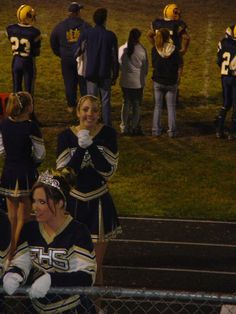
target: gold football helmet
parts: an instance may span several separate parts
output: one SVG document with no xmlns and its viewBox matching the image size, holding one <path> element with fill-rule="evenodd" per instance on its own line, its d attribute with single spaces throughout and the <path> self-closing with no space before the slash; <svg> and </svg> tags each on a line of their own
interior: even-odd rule
<svg viewBox="0 0 236 314">
<path fill-rule="evenodd" d="M 236 40 L 236 25 L 232 25 L 232 26 L 227 27 L 225 34 L 226 34 L 226 37 L 230 37 L 235 40 Z"/>
<path fill-rule="evenodd" d="M 28 25 L 33 23 L 35 21 L 36 17 L 36 13 L 34 9 L 31 6 L 27 5 L 24 4 L 19 7 L 17 11 L 17 18 L 19 22 L 19 23 Z"/>
<path fill-rule="evenodd" d="M 172 3 L 173 4 L 170 4 L 166 5 L 163 11 L 163 15 L 164 19 L 173 20 L 178 20 L 180 17 L 180 10 L 177 5 Z"/>
</svg>

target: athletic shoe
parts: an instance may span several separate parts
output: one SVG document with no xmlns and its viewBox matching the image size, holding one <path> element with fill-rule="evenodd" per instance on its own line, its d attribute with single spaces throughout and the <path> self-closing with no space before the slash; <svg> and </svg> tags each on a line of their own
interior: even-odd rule
<svg viewBox="0 0 236 314">
<path fill-rule="evenodd" d="M 233 133 L 231 134 L 228 135 L 228 140 L 236 140 L 236 133 Z"/>
<path fill-rule="evenodd" d="M 226 137 L 224 133 L 225 132 L 216 132 L 216 138 L 220 139 L 224 139 Z"/>
</svg>

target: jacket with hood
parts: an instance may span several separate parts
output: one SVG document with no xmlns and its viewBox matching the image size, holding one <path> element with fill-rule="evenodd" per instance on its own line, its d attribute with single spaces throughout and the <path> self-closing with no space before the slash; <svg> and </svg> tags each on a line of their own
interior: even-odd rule
<svg viewBox="0 0 236 314">
<path fill-rule="evenodd" d="M 179 55 L 178 50 L 175 45 L 169 42 L 164 44 L 163 48 L 159 49 L 156 48 L 158 47 L 153 47 L 152 50 L 152 59 L 153 73 L 152 77 L 153 81 L 154 81 L 160 84 L 167 85 L 173 85 L 177 84 L 178 80 L 178 70 L 180 62 L 180 58 Z"/>
</svg>

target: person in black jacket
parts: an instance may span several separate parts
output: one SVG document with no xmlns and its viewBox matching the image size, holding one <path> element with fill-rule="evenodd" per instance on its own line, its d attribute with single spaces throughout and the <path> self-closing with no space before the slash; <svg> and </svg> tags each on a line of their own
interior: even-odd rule
<svg viewBox="0 0 236 314">
<path fill-rule="evenodd" d="M 79 83 L 80 94 L 82 96 L 87 93 L 86 82 L 83 76 L 79 76 L 77 72 L 77 63 L 74 55 L 76 51 L 77 43 L 79 37 L 81 32 L 90 27 L 91 26 L 80 17 L 80 11 L 84 6 L 76 2 L 72 2 L 69 6 L 68 10 L 69 12 L 69 16 L 61 22 L 55 26 L 52 32 L 50 37 L 50 41 L 51 47 L 55 55 L 61 58 L 61 66 L 64 83 L 67 102 L 68 108 L 68 112 L 72 113 L 76 107 L 77 99 L 77 88 Z"/>
<path fill-rule="evenodd" d="M 152 59 L 153 73 L 152 77 L 154 90 L 154 94 L 155 104 L 153 117 L 152 132 L 152 136 L 160 136 L 163 130 L 161 124 L 161 116 L 163 105 L 163 98 L 165 97 L 168 113 L 168 132 L 169 137 L 176 137 L 176 98 L 178 85 L 179 71 L 179 65 L 180 61 L 178 49 L 176 47 L 170 40 L 170 34 L 169 30 L 165 28 L 160 28 L 156 33 L 155 41 L 155 45 L 152 49 Z"/>
<path fill-rule="evenodd" d="M 96 96 L 101 96 L 102 108 L 102 117 L 104 124 L 112 126 L 111 111 L 111 86 L 115 84 L 119 73 L 118 50 L 118 42 L 117 37 L 114 32 L 106 29 L 107 13 L 107 8 L 99 8 L 94 12 L 93 19 L 95 23 L 95 27 L 88 29 L 82 33 L 78 41 L 78 54 L 82 52 L 84 48 L 82 47 L 86 46 L 87 62 L 85 72 L 85 77 L 87 81 L 87 93 Z"/>
</svg>

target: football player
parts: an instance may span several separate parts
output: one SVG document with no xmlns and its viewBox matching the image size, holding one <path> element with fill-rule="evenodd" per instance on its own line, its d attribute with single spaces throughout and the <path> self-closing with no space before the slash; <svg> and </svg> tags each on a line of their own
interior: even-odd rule
<svg viewBox="0 0 236 314">
<path fill-rule="evenodd" d="M 180 54 L 183 56 L 187 51 L 189 45 L 190 39 L 190 37 L 187 31 L 187 26 L 185 22 L 181 19 L 180 18 L 181 14 L 180 10 L 176 4 L 170 4 L 166 5 L 163 11 L 163 18 L 158 18 L 154 20 L 151 24 L 151 28 L 148 33 L 148 37 L 151 43 L 153 44 L 156 30 L 160 29 L 161 28 L 166 28 L 170 31 L 171 38 L 174 44 L 179 50 Z"/>
<path fill-rule="evenodd" d="M 225 37 L 218 43 L 217 60 L 217 64 L 219 65 L 221 72 L 221 77 L 223 97 L 223 105 L 216 119 L 216 138 L 225 138 L 224 129 L 224 125 L 226 116 L 228 111 L 232 108 L 233 110 L 232 115 L 231 126 L 229 132 L 228 139 L 231 140 L 236 139 L 236 25 L 231 25 L 226 30 Z"/>
<path fill-rule="evenodd" d="M 8 38 L 11 44 L 12 52 L 13 56 L 12 65 L 13 87 L 14 92 L 23 91 L 22 84 L 24 78 L 25 91 L 29 92 L 32 96 L 33 92 L 35 75 L 35 57 L 40 55 L 41 35 L 40 30 L 31 25 L 35 22 L 36 16 L 35 10 L 31 6 L 27 5 L 21 5 L 17 11 L 17 15 L 18 23 L 9 25 L 6 29 Z"/>
<path fill-rule="evenodd" d="M 17 15 L 18 23 L 7 26 L 6 30 L 8 38 L 11 44 L 12 52 L 13 55 L 12 64 L 13 92 L 17 92 L 25 90 L 30 93 L 33 98 L 34 90 L 34 86 L 36 74 L 36 68 L 35 57 L 40 56 L 41 38 L 41 34 L 40 30 L 33 26 L 33 25 L 36 20 L 36 13 L 34 9 L 30 6 L 24 4 L 19 7 L 17 11 Z M 39 126 L 43 126 L 38 120 L 36 116 L 34 110 L 31 115 L 31 119 L 35 121 Z M 23 80 L 24 82 L 24 89 L 23 86 Z"/>
</svg>

